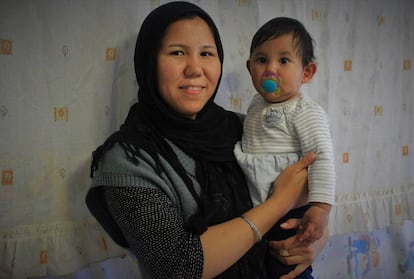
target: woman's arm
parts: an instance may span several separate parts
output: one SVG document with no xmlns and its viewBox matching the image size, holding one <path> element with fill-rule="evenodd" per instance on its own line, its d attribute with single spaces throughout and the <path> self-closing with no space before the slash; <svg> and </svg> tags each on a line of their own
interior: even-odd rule
<svg viewBox="0 0 414 279">
<path fill-rule="evenodd" d="M 293 279 L 304 271 L 317 257 L 323 249 L 329 239 L 329 233 L 327 225 L 322 236 L 319 240 L 309 244 L 299 240 L 297 235 L 291 237 L 287 239 L 279 241 L 273 241 L 269 242 L 270 250 L 271 254 L 281 262 L 288 265 L 298 265 L 291 272 L 279 278 L 282 279 Z M 282 228 L 287 229 L 297 228 L 300 223 L 300 219 L 289 219 L 286 223 L 282 224 Z"/>
<path fill-rule="evenodd" d="M 131 251 L 137 258 L 141 262 L 148 266 L 152 273 L 150 278 L 157 279 L 201 278 L 201 274 L 203 265 L 203 254 L 199 236 L 185 231 L 183 218 L 176 207 L 172 204 L 168 196 L 161 189 L 138 187 L 104 187 L 107 206 L 113 218 L 121 230 L 129 245 Z"/>
<path fill-rule="evenodd" d="M 242 218 L 236 218 L 221 224 L 209 227 L 207 231 L 201 235 L 201 241 L 204 255 L 203 278 L 210 278 L 216 276 L 233 264 L 251 248 L 256 242 L 256 235 L 250 226 Z M 257 227 L 261 234 L 265 234 L 274 224 L 292 208 L 295 206 L 305 193 L 307 177 L 307 166 L 312 163 L 316 155 L 313 153 L 308 154 L 297 163 L 292 165 L 283 171 L 274 182 L 274 186 L 275 190 L 270 198 L 261 204 L 243 214 L 247 218 Z"/>
<path fill-rule="evenodd" d="M 242 257 L 256 242 L 256 235 L 249 225 L 241 218 L 236 218 L 217 225 L 211 226 L 200 236 L 185 231 L 183 217 L 172 204 L 169 199 L 161 190 L 157 189 L 130 187 L 105 187 L 106 202 L 110 211 L 137 258 L 149 266 L 153 273 L 153 278 L 211 278 L 220 274 Z M 315 153 L 304 157 L 301 161 L 289 167 L 279 175 L 274 184 L 275 192 L 269 199 L 258 206 L 242 214 L 253 222 L 260 232 L 264 234 L 284 215 L 297 203 L 306 190 L 307 167 L 314 159 Z"/>
</svg>

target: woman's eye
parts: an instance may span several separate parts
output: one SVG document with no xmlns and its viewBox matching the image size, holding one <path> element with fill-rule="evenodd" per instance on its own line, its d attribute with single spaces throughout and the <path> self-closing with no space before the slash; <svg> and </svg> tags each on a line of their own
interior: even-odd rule
<svg viewBox="0 0 414 279">
<path fill-rule="evenodd" d="M 183 56 L 184 54 L 184 52 L 180 50 L 175 50 L 177 51 L 173 51 L 172 50 L 171 55 L 179 56 Z"/>
<path fill-rule="evenodd" d="M 280 61 L 281 64 L 286 64 L 290 61 L 286 58 L 281 58 Z"/>
<path fill-rule="evenodd" d="M 211 56 L 213 56 L 213 53 L 209 52 L 202 52 L 201 55 L 202 56 L 206 57 Z"/>
</svg>

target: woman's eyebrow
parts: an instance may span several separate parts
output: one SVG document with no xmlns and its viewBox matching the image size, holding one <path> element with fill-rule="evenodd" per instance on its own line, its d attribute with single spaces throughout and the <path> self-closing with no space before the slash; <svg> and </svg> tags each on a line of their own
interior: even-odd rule
<svg viewBox="0 0 414 279">
<path fill-rule="evenodd" d="M 216 49 L 216 46 L 212 45 L 205 45 L 201 48 L 214 49 Z"/>
<path fill-rule="evenodd" d="M 169 47 L 179 46 L 177 47 L 189 47 L 185 44 L 179 43 L 172 43 L 167 45 Z M 205 44 L 207 45 L 202 45 L 202 47 L 209 48 L 216 48 L 216 46 L 215 45 Z"/>
</svg>

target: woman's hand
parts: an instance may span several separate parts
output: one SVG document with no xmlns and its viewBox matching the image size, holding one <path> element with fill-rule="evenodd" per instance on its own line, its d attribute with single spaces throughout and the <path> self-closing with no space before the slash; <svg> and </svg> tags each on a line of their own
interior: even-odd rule
<svg viewBox="0 0 414 279">
<path fill-rule="evenodd" d="M 316 157 L 316 153 L 312 152 L 308 153 L 296 163 L 291 165 L 281 172 L 279 176 L 276 179 L 273 184 L 274 189 L 273 193 L 270 197 L 270 199 L 275 198 L 280 201 L 281 199 L 285 205 L 287 203 L 288 208 L 286 208 L 287 211 L 299 205 L 303 205 L 306 203 L 307 195 L 307 169 L 310 164 L 312 164 Z"/>
<path fill-rule="evenodd" d="M 323 249 L 329 238 L 329 234 L 328 227 L 326 226 L 322 237 L 318 240 L 312 243 L 305 243 L 300 241 L 297 235 L 281 241 L 269 241 L 270 253 L 281 262 L 288 265 L 298 265 L 291 272 L 279 278 L 282 279 L 293 279 L 303 272 L 308 266 L 310 266 Z M 297 228 L 300 223 L 300 219 L 290 219 L 280 226 L 284 229 L 288 229 Z"/>
</svg>

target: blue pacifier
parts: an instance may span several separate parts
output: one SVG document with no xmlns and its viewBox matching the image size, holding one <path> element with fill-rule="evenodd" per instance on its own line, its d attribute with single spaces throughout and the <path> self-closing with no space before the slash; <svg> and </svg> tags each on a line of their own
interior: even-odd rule
<svg viewBox="0 0 414 279">
<path fill-rule="evenodd" d="M 267 93 L 273 93 L 277 91 L 278 87 L 278 86 L 275 80 L 271 79 L 267 79 L 262 82 L 262 89 Z"/>
</svg>

